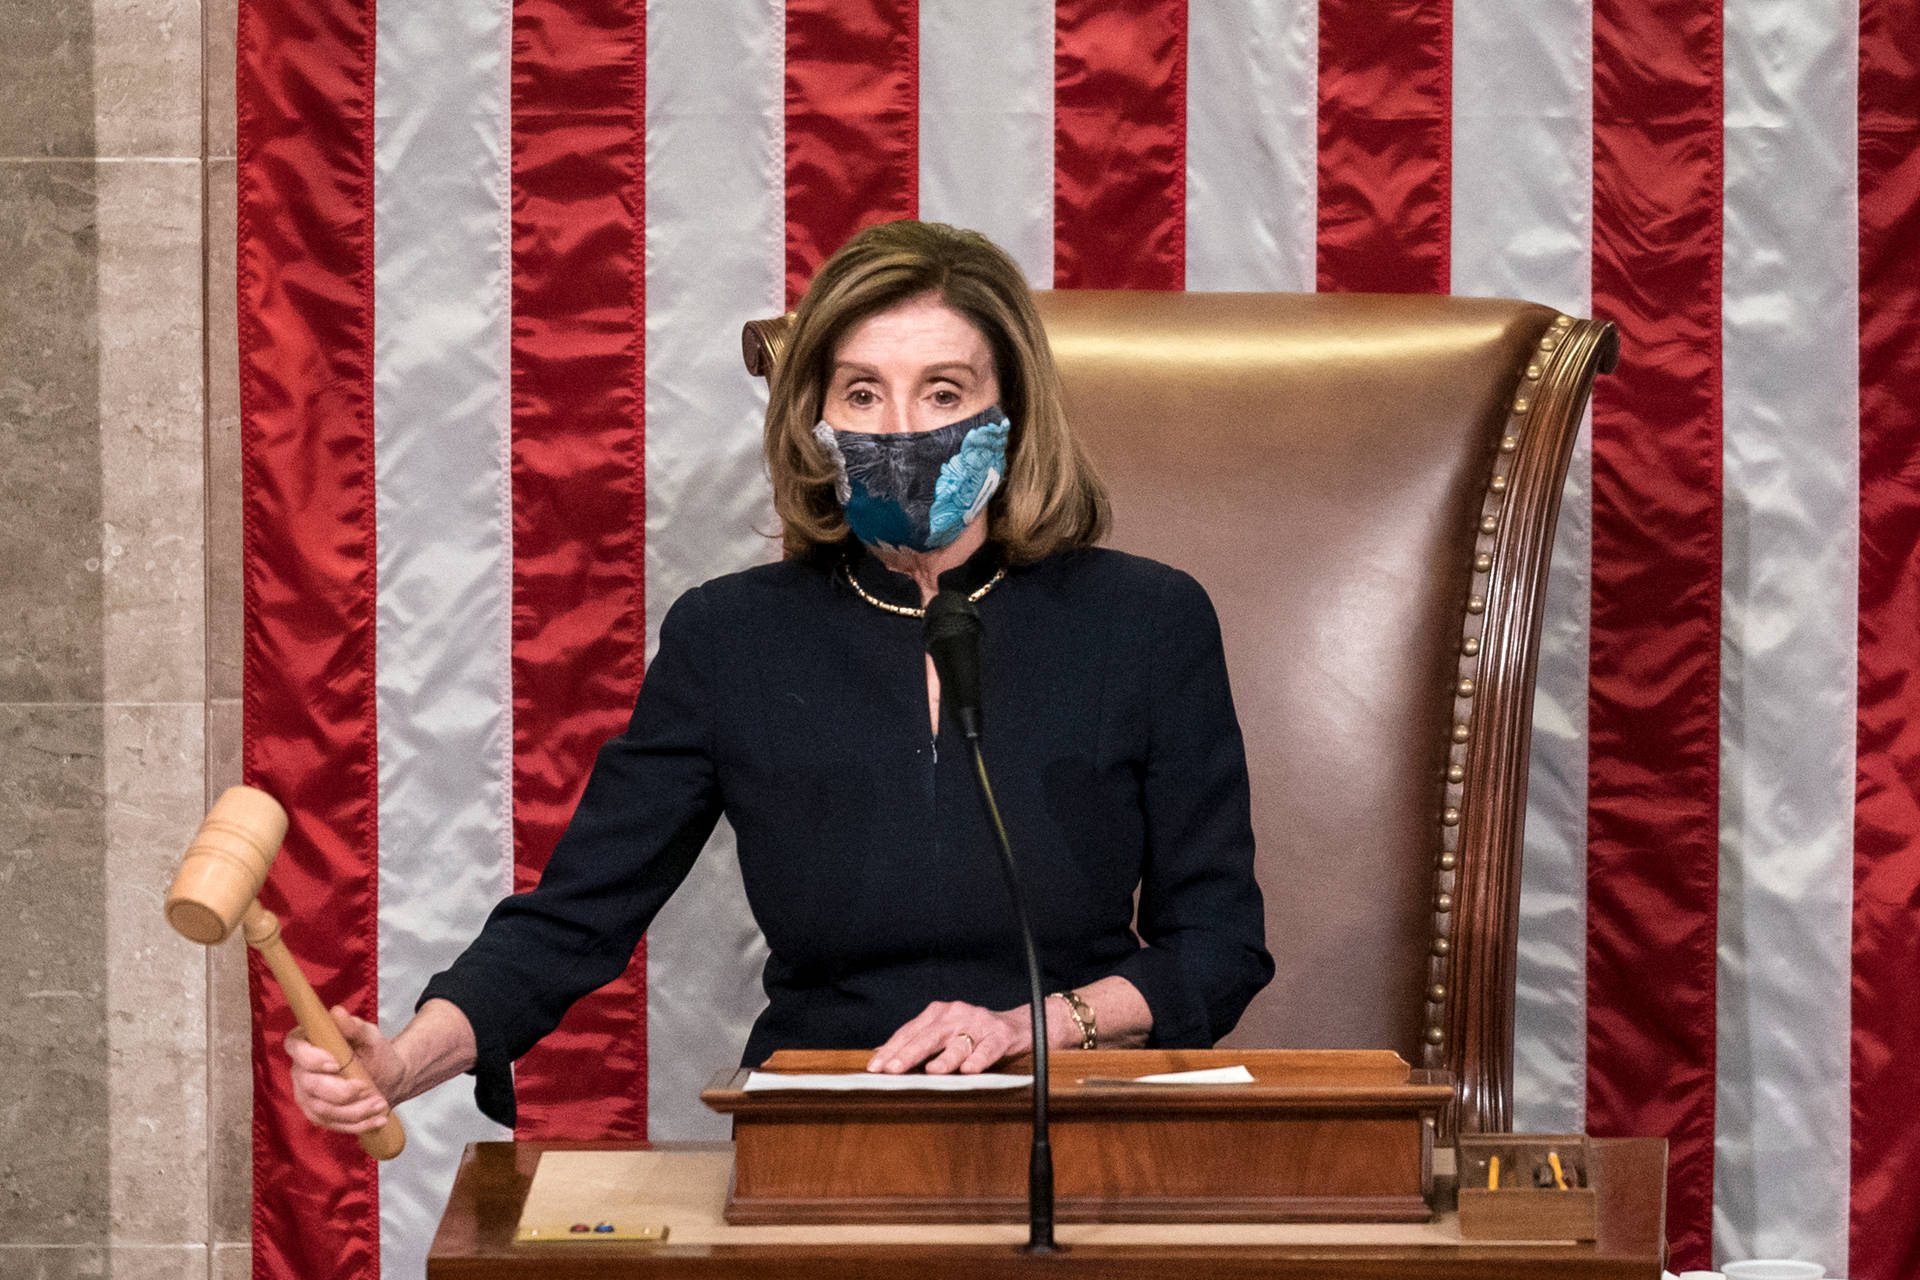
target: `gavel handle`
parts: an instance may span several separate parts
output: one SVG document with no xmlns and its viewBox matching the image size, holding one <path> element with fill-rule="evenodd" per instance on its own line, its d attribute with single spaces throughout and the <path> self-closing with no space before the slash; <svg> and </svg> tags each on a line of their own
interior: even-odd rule
<svg viewBox="0 0 1920 1280">
<path fill-rule="evenodd" d="M 241 923 L 246 942 L 262 956 L 280 986 L 298 1022 L 311 1042 L 330 1053 L 348 1078 L 372 1082 L 368 1072 L 344 1040 L 335 1023 L 281 938 L 279 920 L 255 900 L 249 903 Z M 390 1112 L 388 1121 L 380 1128 L 357 1135 L 362 1148 L 377 1159 L 388 1160 L 398 1156 L 405 1146 L 405 1132 L 398 1118 Z"/>
</svg>

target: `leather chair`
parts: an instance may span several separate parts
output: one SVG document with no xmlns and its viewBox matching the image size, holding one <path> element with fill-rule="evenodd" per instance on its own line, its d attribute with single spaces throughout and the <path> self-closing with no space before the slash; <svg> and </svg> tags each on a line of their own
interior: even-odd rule
<svg viewBox="0 0 1920 1280">
<path fill-rule="evenodd" d="M 1221 618 L 1237 708 L 1248 746 L 1258 860 L 1277 975 L 1226 1043 L 1252 1046 L 1389 1047 L 1417 1066 L 1453 1073 L 1463 1131 L 1510 1128 L 1518 900 L 1532 700 L 1545 580 L 1565 469 L 1594 378 L 1618 359 L 1614 328 L 1522 302 L 1429 296 L 1057 291 L 1038 295 L 1076 426 L 1113 493 L 1113 544 L 1185 568 L 1208 589 Z M 743 338 L 749 370 L 765 374 L 784 346 L 785 318 L 749 323 Z"/>
</svg>

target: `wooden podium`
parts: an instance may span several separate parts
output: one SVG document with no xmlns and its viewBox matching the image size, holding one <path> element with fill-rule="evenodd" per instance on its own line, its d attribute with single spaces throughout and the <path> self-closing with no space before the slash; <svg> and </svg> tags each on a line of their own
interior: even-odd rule
<svg viewBox="0 0 1920 1280">
<path fill-rule="evenodd" d="M 1465 1239 L 1454 1206 L 1453 1151 L 1433 1149 L 1434 1118 L 1453 1096 L 1446 1080 L 1411 1070 L 1393 1053 L 1244 1051 L 1164 1052 L 1090 1051 L 1055 1054 L 1050 1098 L 1062 1253 L 1025 1254 L 1024 1189 L 1031 1095 L 1026 1087 L 995 1093 L 744 1091 L 744 1073 L 727 1072 L 702 1097 L 735 1119 L 736 1144 L 482 1143 L 469 1146 L 428 1259 L 428 1280 L 591 1280 L 611 1276 L 840 1280 L 1152 1277 L 1476 1280 L 1658 1280 L 1664 1258 L 1665 1143 L 1658 1139 L 1591 1139 L 1592 1240 Z M 1246 1065 L 1254 1083 L 1204 1086 L 1112 1083 L 1148 1073 Z M 799 1074 L 858 1072 L 865 1053 L 775 1055 L 766 1069 Z"/>
<path fill-rule="evenodd" d="M 1057 1051 L 1052 1057 L 1050 1104 L 1057 1219 L 1062 1222 L 1416 1222 L 1432 1217 L 1434 1132 L 1454 1092 L 1445 1073 L 1412 1071 L 1397 1054 L 1382 1051 L 1195 1050 Z M 733 1224 L 1024 1222 L 1032 1103 L 1029 1087 L 989 1092 L 746 1091 L 742 1069 L 719 1076 L 701 1099 L 734 1120 L 735 1163 L 724 1218 Z M 792 1075 L 860 1073 L 867 1052 L 776 1053 L 763 1070 Z M 1247 1067 L 1252 1084 L 1131 1084 L 1138 1076 L 1230 1066 Z"/>
</svg>

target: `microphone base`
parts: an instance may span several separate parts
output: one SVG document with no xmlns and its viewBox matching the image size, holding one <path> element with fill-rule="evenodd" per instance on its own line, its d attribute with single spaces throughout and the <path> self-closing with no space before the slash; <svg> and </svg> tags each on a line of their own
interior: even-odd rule
<svg viewBox="0 0 1920 1280">
<path fill-rule="evenodd" d="M 1031 1254 L 1049 1254 L 1064 1251 L 1054 1238 L 1054 1179 L 1044 1093 L 1048 1077 L 1044 1039 L 1036 1040 L 1035 1071 L 1035 1106 L 1034 1133 L 1030 1158 L 1028 1197 L 1029 1239 L 1022 1251 Z"/>
</svg>

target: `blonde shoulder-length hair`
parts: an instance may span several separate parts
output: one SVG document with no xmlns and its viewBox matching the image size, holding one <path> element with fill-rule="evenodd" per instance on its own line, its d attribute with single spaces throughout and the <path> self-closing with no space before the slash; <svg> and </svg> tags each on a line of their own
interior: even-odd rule
<svg viewBox="0 0 1920 1280">
<path fill-rule="evenodd" d="M 1000 389 L 1000 406 L 1009 419 L 1008 475 L 989 507 L 989 537 L 1016 563 L 1028 563 L 1058 550 L 1091 545 L 1106 534 L 1110 519 L 1106 490 L 1068 425 L 1057 370 L 1031 291 L 1013 258 L 982 235 L 938 223 L 901 221 L 870 226 L 853 237 L 821 267 L 797 309 L 783 354 L 771 378 L 763 442 L 785 551 L 795 557 L 820 554 L 850 536 L 834 487 L 834 465 L 814 436 L 834 355 L 843 338 L 861 320 L 929 292 L 974 324 L 990 345 Z"/>
</svg>

